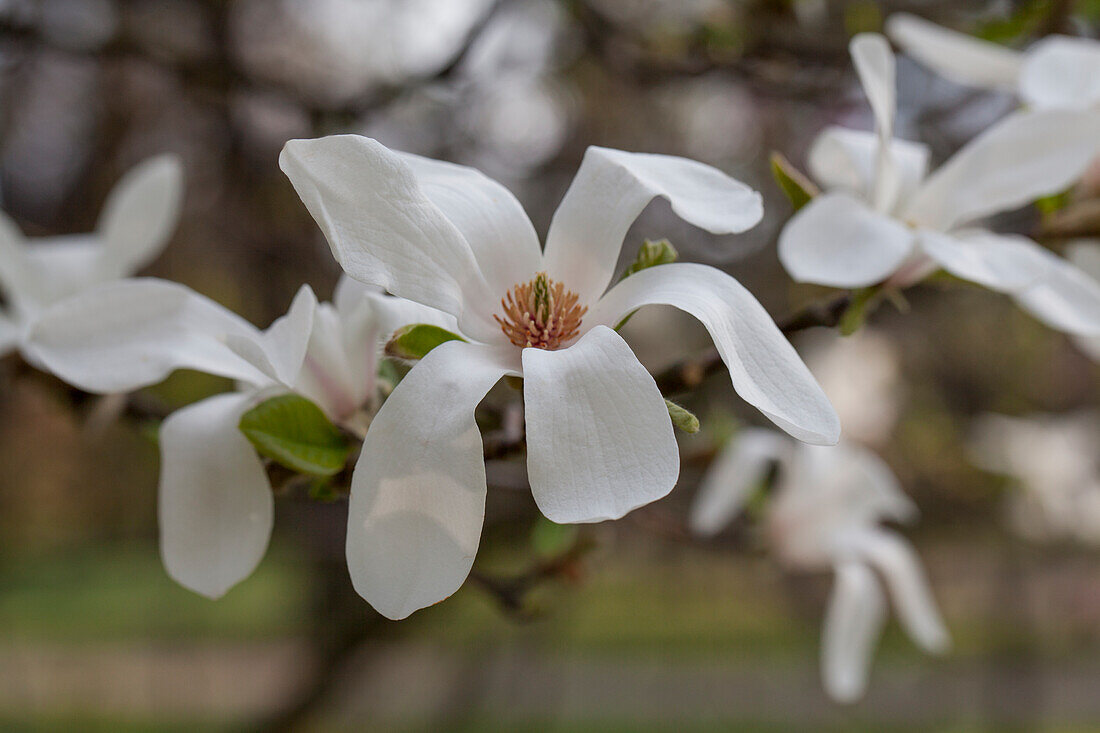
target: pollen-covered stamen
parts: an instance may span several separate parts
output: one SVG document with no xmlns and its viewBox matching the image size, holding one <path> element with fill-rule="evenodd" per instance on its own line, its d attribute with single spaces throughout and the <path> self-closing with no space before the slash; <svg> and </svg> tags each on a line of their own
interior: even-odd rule
<svg viewBox="0 0 1100 733">
<path fill-rule="evenodd" d="M 551 350 L 557 349 L 577 335 L 587 307 L 578 304 L 579 297 L 575 292 L 565 290 L 564 285 L 549 278 L 543 271 L 527 283 L 515 285 L 501 300 L 503 316 L 493 315 L 513 345 Z"/>
</svg>

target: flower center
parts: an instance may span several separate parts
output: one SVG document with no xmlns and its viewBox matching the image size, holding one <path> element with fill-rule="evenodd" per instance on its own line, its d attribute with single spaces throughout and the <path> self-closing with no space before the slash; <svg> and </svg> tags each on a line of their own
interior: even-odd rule
<svg viewBox="0 0 1100 733">
<path fill-rule="evenodd" d="M 565 290 L 564 285 L 549 278 L 545 272 L 539 272 L 530 282 L 515 285 L 501 300 L 503 316 L 493 315 L 512 344 L 521 347 L 530 347 L 554 350 L 577 335 L 587 307 L 578 305 L 579 296 L 575 292 Z"/>
</svg>

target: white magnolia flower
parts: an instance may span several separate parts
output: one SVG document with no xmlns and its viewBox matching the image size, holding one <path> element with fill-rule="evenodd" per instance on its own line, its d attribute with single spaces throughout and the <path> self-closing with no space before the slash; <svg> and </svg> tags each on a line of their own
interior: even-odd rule
<svg viewBox="0 0 1100 733">
<path fill-rule="evenodd" d="M 1100 545 L 1100 454 L 1096 451 L 1100 442 L 1100 415 L 1090 412 L 1066 415 L 1033 415 L 1026 418 L 1016 418 L 1000 415 L 986 415 L 976 423 L 970 449 L 975 463 L 985 469 L 1012 477 L 1022 490 L 1013 493 L 1010 498 L 1009 517 L 1013 528 L 1024 538 L 1041 541 L 1066 538 Z"/>
<path fill-rule="evenodd" d="M 759 194 L 715 169 L 687 159 L 591 148 L 552 221 L 544 252 L 526 215 L 511 192 L 474 169 L 395 152 L 368 138 L 346 135 L 288 142 L 279 161 L 350 276 L 453 315 L 466 341 L 445 342 L 419 362 L 391 395 L 371 425 L 352 484 L 347 551 L 355 587 L 378 611 L 395 620 L 449 596 L 462 584 L 472 565 L 483 523 L 486 479 L 474 409 L 503 375 L 523 376 L 529 477 L 535 501 L 549 519 L 563 523 L 611 520 L 669 493 L 680 469 L 677 447 L 663 395 L 614 328 L 628 313 L 646 304 L 667 304 L 689 312 L 704 323 L 728 366 L 736 392 L 797 438 L 832 444 L 840 435 L 836 414 L 798 356 L 757 301 L 734 278 L 699 264 L 670 264 L 642 270 L 609 289 L 627 229 L 648 202 L 660 195 L 686 220 L 716 233 L 741 232 L 763 216 Z"/>
<path fill-rule="evenodd" d="M 1015 50 L 940 26 L 912 15 L 901 13 L 890 16 L 886 24 L 887 34 L 907 53 L 946 78 L 963 85 L 1014 92 L 1031 109 L 1094 109 L 1100 107 L 1100 42 L 1093 39 L 1058 35 L 1047 36 L 1024 51 Z"/>
<path fill-rule="evenodd" d="M 893 138 L 895 103 L 895 59 L 883 36 L 863 33 L 851 41 L 852 57 L 876 118 L 876 133 L 833 127 L 822 132 L 808 155 L 811 173 L 825 189 L 790 220 L 779 237 L 779 257 L 794 280 L 852 288 L 888 281 L 899 287 L 909 286 L 941 267 L 956 276 L 1012 296 L 1024 309 L 1054 328 L 1078 335 L 1100 335 L 1100 286 L 1080 270 L 1024 236 L 996 234 L 970 223 L 1066 189 L 1080 176 L 1100 148 L 1100 114 L 1068 111 L 1014 113 L 978 136 L 930 176 L 925 176 L 930 151 L 922 144 Z"/>
<path fill-rule="evenodd" d="M 1100 283 L 1100 242 L 1093 240 L 1079 240 L 1070 244 L 1066 251 L 1068 260 L 1098 283 Z M 1076 337 L 1075 342 L 1082 351 L 1088 355 L 1095 361 L 1100 362 L 1100 337 L 1083 337 Z"/>
<path fill-rule="evenodd" d="M 157 257 L 169 239 L 178 219 L 183 189 L 182 166 L 174 155 L 162 155 L 147 160 L 130 170 L 119 182 L 109 196 L 100 215 L 95 233 L 26 239 L 12 221 L 0 212 L 0 286 L 10 308 L 6 313 L 0 312 L 0 355 L 21 346 L 27 329 L 41 310 L 69 296 L 103 282 L 125 277 L 139 270 Z"/>
<path fill-rule="evenodd" d="M 832 568 L 837 576 L 823 627 L 821 670 L 826 691 L 838 701 L 853 701 L 863 694 L 875 641 L 885 620 L 884 583 L 905 629 L 914 642 L 929 653 L 942 653 L 951 643 L 912 547 L 898 534 L 879 525 L 883 521 L 911 522 L 917 509 L 903 493 L 889 467 L 871 451 L 846 443 L 831 447 L 796 444 L 774 431 L 751 428 L 741 431 L 708 472 L 692 508 L 691 529 L 705 537 L 716 534 L 735 517 L 774 462 L 778 462 L 777 488 L 764 516 L 769 544 L 781 562 L 792 568 L 811 570 Z"/>
<path fill-rule="evenodd" d="M 440 313 L 365 289 L 351 280 L 340 283 L 332 304 L 319 304 L 308 286 L 301 287 L 288 312 L 264 332 L 218 304 L 181 285 L 157 279 L 128 279 L 100 286 L 65 300 L 44 311 L 31 328 L 27 348 L 32 356 L 65 381 L 91 393 L 122 393 L 155 384 L 177 369 L 191 369 L 238 380 L 238 391 L 211 397 L 174 412 L 160 427 L 161 464 L 159 511 L 162 557 L 169 575 L 186 587 L 215 599 L 250 574 L 265 554 L 272 528 L 273 495 L 264 464 L 238 426 L 243 413 L 269 397 L 290 391 L 314 400 L 333 422 L 359 432 L 374 408 L 378 352 L 382 341 L 396 328 L 411 321 L 450 324 Z"/>
</svg>

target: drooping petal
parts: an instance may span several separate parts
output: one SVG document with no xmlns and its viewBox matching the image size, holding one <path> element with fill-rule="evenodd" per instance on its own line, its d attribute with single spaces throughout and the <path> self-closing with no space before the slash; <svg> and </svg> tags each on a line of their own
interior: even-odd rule
<svg viewBox="0 0 1100 733">
<path fill-rule="evenodd" d="M 121 277 L 135 272 L 155 258 L 169 239 L 178 219 L 183 192 L 183 175 L 182 164 L 176 155 L 164 154 L 147 160 L 134 167 L 115 186 L 107 200 L 96 227 L 103 247 L 100 263 L 104 277 Z"/>
<path fill-rule="evenodd" d="M 217 598 L 252 573 L 266 552 L 273 525 L 273 495 L 265 470 L 252 445 L 237 427 L 241 416 L 252 402 L 251 394 L 231 393 L 212 397 L 177 411 L 166 419 L 159 430 L 162 459 L 159 493 L 160 552 L 168 574 L 181 585 L 211 598 Z"/>
<path fill-rule="evenodd" d="M 648 203 L 657 197 L 667 198 L 676 214 L 690 223 L 717 234 L 741 232 L 755 226 L 763 216 L 762 201 L 758 193 L 716 169 L 698 162 L 673 156 L 626 152 L 592 146 L 588 148 L 578 173 L 554 215 L 546 240 L 544 266 L 549 275 L 580 295 L 582 303 L 592 303 L 604 292 L 611 280 L 628 229 Z"/>
<path fill-rule="evenodd" d="M 826 189 L 843 189 L 871 203 L 877 153 L 880 148 L 880 140 L 874 133 L 835 126 L 830 126 L 817 136 L 809 152 L 808 163 L 811 175 Z M 893 138 L 888 143 L 897 178 L 897 201 L 904 202 L 916 191 L 927 172 L 930 150 L 922 143 Z"/>
<path fill-rule="evenodd" d="M 972 140 L 927 179 L 908 205 L 904 217 L 914 223 L 943 231 L 992 214 L 1017 208 L 1044 196 L 1062 192 L 1080 177 L 1100 149 L 1100 115 L 1074 111 L 1045 111 L 1041 112 L 1018 112 L 1008 116 Z"/>
<path fill-rule="evenodd" d="M 73 296 L 45 310 L 30 327 L 24 351 L 30 359 L 67 382 L 89 392 L 106 393 L 125 392 L 159 382 L 175 369 L 188 368 L 258 384 L 270 382 L 270 377 L 226 345 L 227 336 L 257 340 L 261 334 L 252 325 L 216 303 L 177 283 L 148 278 L 111 282 Z"/>
<path fill-rule="evenodd" d="M 893 137 L 896 108 L 895 58 L 885 37 L 876 33 L 860 33 L 852 39 L 849 46 L 854 65 L 873 112 L 878 143 L 874 157 L 874 178 L 870 191 L 872 204 L 878 211 L 889 211 L 897 201 L 901 187 L 900 175 L 891 153 L 890 143 Z"/>
<path fill-rule="evenodd" d="M 402 157 L 374 140 L 356 135 L 336 135 L 313 140 L 290 140 L 280 154 L 280 166 L 326 236 L 335 257 L 347 273 L 358 280 L 384 288 L 389 292 L 456 315 L 464 330 L 475 338 L 504 339 L 491 318 L 491 302 L 473 250 L 454 223 L 425 193 L 412 169 Z"/>
<path fill-rule="evenodd" d="M 901 624 L 916 644 L 930 653 L 945 652 L 950 645 L 950 638 L 941 618 L 916 555 L 911 546 L 898 536 L 879 528 L 869 528 L 864 530 L 851 532 L 844 540 L 848 548 L 879 571 L 890 591 Z"/>
<path fill-rule="evenodd" d="M 407 374 L 372 421 L 352 481 L 347 542 L 347 561 L 355 589 L 381 614 L 396 621 L 455 592 L 467 577 L 478 546 L 484 515 L 486 481 L 481 437 L 473 415 L 479 401 L 510 367 L 500 353 L 487 347 L 452 341 L 435 348 Z"/>
<path fill-rule="evenodd" d="M 1011 89 L 1015 87 L 1021 71 L 1022 55 L 1012 49 L 939 26 L 916 16 L 904 13 L 895 13 L 886 20 L 886 32 L 905 52 L 946 78 L 960 84 L 988 88 Z"/>
<path fill-rule="evenodd" d="M 791 447 L 788 438 L 770 429 L 746 428 L 739 431 L 709 469 L 700 486 L 693 503 L 689 521 L 691 531 L 703 536 L 713 536 L 730 523 L 740 512 L 751 492 L 764 478 L 771 464 L 785 457 Z"/>
<path fill-rule="evenodd" d="M 437 206 L 462 234 L 470 246 L 488 285 L 490 299 L 499 300 L 513 285 L 529 281 L 540 268 L 542 257 L 538 238 L 530 221 L 519 202 L 507 188 L 473 168 L 402 153 L 402 159 L 413 171 L 425 196 Z"/>
<path fill-rule="evenodd" d="M 881 632 L 885 617 L 885 601 L 877 580 L 869 568 L 858 562 L 844 562 L 836 566 L 836 579 L 826 613 L 822 635 L 821 672 L 825 689 L 831 697 L 839 702 L 853 702 L 862 696 L 865 691 L 875 643 Z"/>
<path fill-rule="evenodd" d="M 610 328 L 597 325 L 569 348 L 556 351 L 528 348 L 522 351 L 529 479 L 535 500 L 545 517 L 559 523 L 597 522 L 622 517 L 630 511 L 669 494 L 679 474 L 679 453 L 667 407 L 652 376 L 645 370 L 622 338 Z"/>
<path fill-rule="evenodd" d="M 1019 92 L 1023 102 L 1036 109 L 1063 109 L 1086 110 L 1100 106 L 1100 42 L 1091 39 L 1054 35 L 1042 39 L 1026 52 L 1020 75 Z"/>
<path fill-rule="evenodd" d="M 643 270 L 627 278 L 605 295 L 589 315 L 592 323 L 613 326 L 626 314 L 646 304 L 665 304 L 684 310 L 699 319 L 707 329 L 729 370 L 734 388 L 741 397 L 759 409 L 781 428 L 796 438 L 810 443 L 833 444 L 839 439 L 840 427 L 836 413 L 802 361 L 759 302 L 736 280 L 715 268 L 691 263 L 676 263 Z"/>
<path fill-rule="evenodd" d="M 781 262 L 794 281 L 849 288 L 867 286 L 883 281 L 893 274 L 913 251 L 915 240 L 913 231 L 897 220 L 876 211 L 850 195 L 838 192 L 824 194 L 815 198 L 798 212 L 785 226 L 779 237 L 778 254 Z"/>
<path fill-rule="evenodd" d="M 1089 338 L 1100 337 L 1100 282 L 1069 262 L 1046 250 L 1041 251 L 1048 261 L 1043 281 L 1012 295 L 1017 303 L 1034 316 L 1051 327 L 1069 334 Z"/>
<path fill-rule="evenodd" d="M 1100 281 L 1100 243 L 1090 240 L 1071 243 L 1067 250 L 1067 257 L 1070 262 L 1099 283 Z M 1078 346 L 1095 361 L 1100 361 L 1100 337 L 1090 338 L 1082 337 L 1075 340 Z"/>
<path fill-rule="evenodd" d="M 1018 235 L 1002 235 L 983 230 L 962 231 L 946 234 L 922 229 L 917 238 L 922 251 L 953 275 L 1000 292 L 1017 292 L 1044 280 L 1048 268 L 1049 258 L 1044 248 L 1028 238 Z"/>
</svg>

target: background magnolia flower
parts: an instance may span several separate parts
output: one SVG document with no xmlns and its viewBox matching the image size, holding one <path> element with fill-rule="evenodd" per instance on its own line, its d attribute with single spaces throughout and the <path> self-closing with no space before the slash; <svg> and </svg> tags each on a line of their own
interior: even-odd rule
<svg viewBox="0 0 1100 733">
<path fill-rule="evenodd" d="M 886 23 L 886 32 L 903 50 L 941 75 L 957 83 L 984 88 L 1009 90 L 1015 92 L 1023 103 L 1033 109 L 1088 109 L 1100 106 L 1100 43 L 1093 39 L 1056 35 L 1046 36 L 1023 52 L 942 27 L 911 14 L 899 13 L 891 16 Z"/>
<path fill-rule="evenodd" d="M 1009 517 L 1013 529 L 1028 539 L 1043 541 L 1069 539 L 1092 544 L 1100 543 L 1100 454 L 1096 451 L 1100 442 L 1100 416 L 1092 411 L 1066 415 L 1032 415 L 1025 418 L 1014 418 L 1002 415 L 987 415 L 976 421 L 970 446 L 974 462 L 984 469 L 1011 477 L 1020 489 L 1010 494 Z"/>
<path fill-rule="evenodd" d="M 160 428 L 161 468 L 159 506 L 162 557 L 169 575 L 183 586 L 215 599 L 252 572 L 266 551 L 273 523 L 273 495 L 264 464 L 239 427 L 241 415 L 264 399 L 289 391 L 310 398 L 335 422 L 361 432 L 373 406 L 379 351 L 382 341 L 396 328 L 411 321 L 449 323 L 440 314 L 345 281 L 338 286 L 333 304 L 318 304 L 309 286 L 302 286 L 287 313 L 262 332 L 229 310 L 183 286 L 158 279 L 128 279 L 87 290 L 44 311 L 30 330 L 27 348 L 31 356 L 63 380 L 92 393 L 127 392 L 159 382 L 175 369 L 192 369 L 238 380 L 238 391 L 211 397 L 179 410 L 166 419 Z"/>
<path fill-rule="evenodd" d="M 970 225 L 978 219 L 1032 202 L 1038 198 L 1063 191 L 1078 179 L 1100 148 L 1100 114 L 1060 110 L 1010 115 L 974 139 L 926 179 L 929 149 L 921 144 L 893 138 L 895 103 L 895 59 L 884 37 L 862 33 L 851 42 L 852 58 L 876 120 L 876 134 L 834 127 L 826 129 L 815 141 L 808 160 L 811 173 L 826 190 L 794 215 L 779 237 L 779 257 L 794 280 L 848 288 L 871 286 L 884 281 L 902 287 L 915 283 L 940 267 L 961 278 L 1010 295 L 1025 309 L 1053 328 L 1083 336 L 1100 336 L 1100 286 L 1078 268 L 1024 236 L 998 234 Z"/>
<path fill-rule="evenodd" d="M 0 285 L 9 307 L 7 313 L 0 313 L 0 354 L 19 347 L 30 324 L 42 309 L 66 297 L 103 282 L 131 275 L 155 259 L 169 239 L 178 219 L 183 191 L 183 172 L 179 159 L 172 155 L 160 155 L 140 163 L 125 175 L 110 194 L 100 215 L 95 233 L 26 239 L 12 221 L 0 212 Z"/>
<path fill-rule="evenodd" d="M 769 544 L 780 561 L 791 568 L 814 570 L 832 568 L 837 576 L 823 627 L 821 670 L 826 691 L 838 701 L 854 701 L 865 691 L 874 643 L 885 621 L 884 582 L 904 628 L 915 643 L 930 653 L 944 653 L 951 643 L 912 547 L 896 533 L 879 526 L 882 521 L 909 522 L 917 513 L 885 462 L 866 449 L 845 442 L 831 448 L 794 443 L 774 431 L 749 428 L 738 433 L 704 478 L 692 509 L 690 523 L 694 532 L 710 537 L 727 525 L 739 512 L 775 461 L 778 465 L 777 489 L 767 508 L 764 520 Z"/>
<path fill-rule="evenodd" d="M 656 196 L 667 198 L 681 218 L 716 233 L 740 232 L 755 225 L 763 215 L 759 194 L 714 168 L 681 158 L 591 147 L 552 221 L 543 252 L 529 219 L 511 192 L 474 169 L 395 152 L 368 138 L 346 135 L 288 142 L 279 161 L 348 275 L 453 315 L 466 341 L 445 342 L 419 362 L 391 395 L 372 424 L 352 483 L 347 552 L 356 590 L 386 617 L 400 619 L 455 592 L 467 576 L 479 543 L 486 488 L 481 442 L 473 410 L 504 374 L 524 377 L 528 473 L 536 504 L 550 520 L 565 523 L 611 520 L 669 493 L 678 477 L 679 455 L 666 405 L 655 383 L 613 327 L 635 309 L 650 303 L 671 305 L 691 313 L 705 324 L 728 367 L 737 393 L 794 436 L 812 442 L 834 443 L 840 433 L 836 415 L 798 356 L 757 301 L 734 279 L 715 269 L 695 264 L 669 264 L 642 270 L 609 290 L 625 235 L 637 215 Z"/>
</svg>

